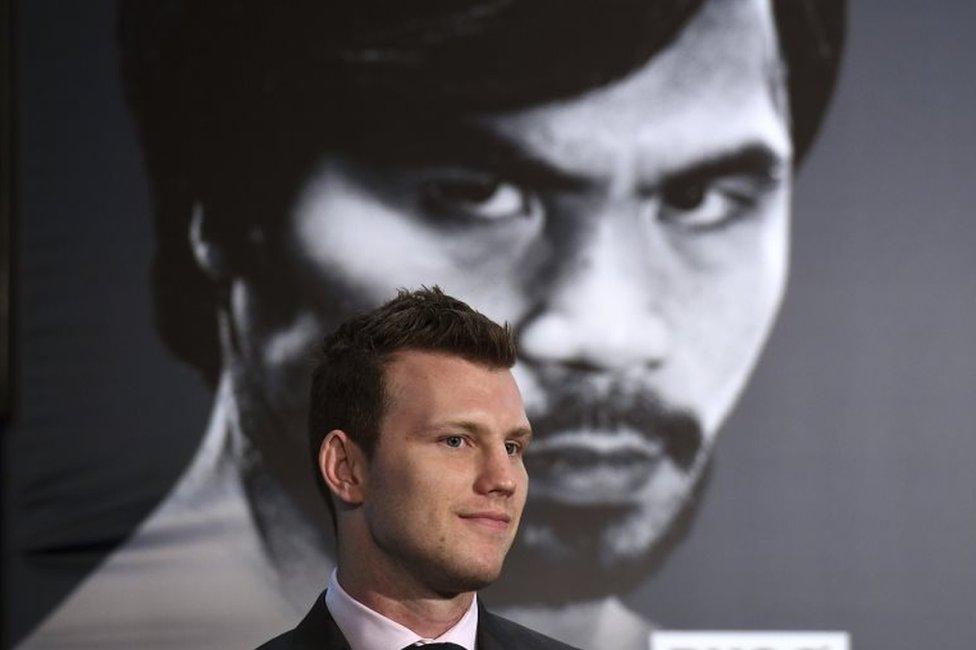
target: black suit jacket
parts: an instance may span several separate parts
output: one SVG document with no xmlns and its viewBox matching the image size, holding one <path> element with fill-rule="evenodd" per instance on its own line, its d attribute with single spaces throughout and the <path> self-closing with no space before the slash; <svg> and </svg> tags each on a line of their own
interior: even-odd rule
<svg viewBox="0 0 976 650">
<path fill-rule="evenodd" d="M 261 645 L 257 650 L 350 650 L 348 643 L 330 614 L 323 594 L 315 602 L 311 610 L 295 628 Z M 574 648 L 487 611 L 479 599 L 478 604 L 478 626 L 476 640 L 477 650 L 575 650 Z M 376 649 L 381 650 L 401 650 L 397 649 Z"/>
</svg>

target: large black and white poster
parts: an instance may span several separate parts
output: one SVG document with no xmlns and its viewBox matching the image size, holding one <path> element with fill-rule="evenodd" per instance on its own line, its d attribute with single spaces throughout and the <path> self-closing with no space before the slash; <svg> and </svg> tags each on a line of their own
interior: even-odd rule
<svg viewBox="0 0 976 650">
<path fill-rule="evenodd" d="M 330 522 L 311 477 L 306 428 L 309 359 L 321 336 L 347 317 L 390 298 L 398 287 L 439 286 L 518 331 L 521 357 L 514 370 L 537 438 L 526 459 L 531 490 L 519 537 L 499 582 L 481 595 L 500 613 L 584 648 L 647 648 L 652 630 L 838 631 L 856 648 L 970 648 L 976 637 L 970 612 L 976 599 L 976 406 L 976 226 L 973 7 L 969 4 L 856 3 L 820 0 L 463 0 L 264 3 L 108 0 L 84 3 L 14 2 L 14 97 L 13 414 L 4 429 L 4 647 L 41 648 L 249 648 L 296 624 L 323 587 L 335 557 Z"/>
</svg>

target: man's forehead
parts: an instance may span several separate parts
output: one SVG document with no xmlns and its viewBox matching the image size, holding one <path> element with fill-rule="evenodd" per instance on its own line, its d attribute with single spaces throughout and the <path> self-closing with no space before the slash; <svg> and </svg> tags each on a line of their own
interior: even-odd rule
<svg viewBox="0 0 976 650">
<path fill-rule="evenodd" d="M 464 394 L 476 397 L 482 390 L 486 391 L 494 384 L 510 384 L 517 391 L 510 369 L 490 367 L 454 354 L 437 351 L 406 349 L 392 353 L 384 366 L 385 380 L 392 396 L 404 391 L 418 391 L 430 393 L 446 392 L 461 385 L 469 385 L 473 389 Z"/>
<path fill-rule="evenodd" d="M 385 367 L 385 377 L 392 410 L 410 414 L 412 418 L 450 420 L 466 419 L 473 421 L 495 414 L 525 419 L 521 395 L 510 370 L 506 368 L 492 368 L 447 353 L 407 350 L 395 353 Z"/>
<path fill-rule="evenodd" d="M 621 166 L 641 169 L 642 174 L 656 174 L 660 168 L 679 168 L 701 158 L 761 143 L 780 156 L 787 157 L 789 148 L 785 99 L 785 84 L 771 11 L 766 0 L 714 0 L 706 4 L 670 45 L 624 79 L 573 98 L 501 114 L 479 116 L 473 123 L 565 171 L 595 176 L 615 175 Z M 623 145 L 631 155 L 621 157 Z"/>
</svg>

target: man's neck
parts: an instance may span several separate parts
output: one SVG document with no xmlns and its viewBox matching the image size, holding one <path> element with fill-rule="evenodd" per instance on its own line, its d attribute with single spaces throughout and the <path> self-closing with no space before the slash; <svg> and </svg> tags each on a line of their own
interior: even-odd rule
<svg viewBox="0 0 976 650">
<path fill-rule="evenodd" d="M 334 564 L 331 524 L 323 528 L 306 515 L 268 468 L 261 455 L 253 446 L 244 431 L 244 426 L 228 379 L 225 375 L 215 395 L 214 407 L 207 435 L 213 447 L 207 454 L 212 460 L 202 462 L 199 473 L 212 472 L 217 464 L 226 465 L 237 476 L 255 525 L 256 532 L 268 562 L 275 572 L 280 593 L 297 611 L 304 611 L 321 591 Z"/>
<path fill-rule="evenodd" d="M 379 614 L 402 625 L 422 637 L 432 639 L 441 636 L 461 619 L 471 606 L 474 592 L 464 592 L 447 597 L 433 593 L 409 581 L 390 579 L 388 575 L 354 564 L 350 566 L 342 562 L 341 550 L 337 578 L 341 587 L 350 597 Z"/>
<path fill-rule="evenodd" d="M 280 587 L 289 602 L 304 609 L 321 591 L 334 564 L 331 548 L 331 537 L 314 524 L 294 503 L 288 495 L 265 469 L 259 466 L 252 465 L 241 470 L 241 479 L 260 538 L 269 561 L 277 572 Z"/>
</svg>

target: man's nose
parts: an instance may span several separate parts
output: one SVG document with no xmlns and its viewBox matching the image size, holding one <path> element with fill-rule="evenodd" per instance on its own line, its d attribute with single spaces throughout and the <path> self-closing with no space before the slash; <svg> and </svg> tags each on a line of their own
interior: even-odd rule
<svg viewBox="0 0 976 650">
<path fill-rule="evenodd" d="M 627 229 L 625 220 L 609 221 L 592 230 L 577 246 L 578 250 L 557 262 L 558 268 L 548 290 L 519 325 L 519 345 L 522 356 L 529 363 L 565 365 L 579 369 L 615 371 L 641 366 L 658 366 L 665 360 L 670 348 L 670 332 L 661 306 L 668 283 L 665 256 L 672 253 L 641 234 Z"/>
<path fill-rule="evenodd" d="M 502 445 L 498 448 L 485 449 L 475 484 L 475 489 L 479 494 L 490 495 L 510 496 L 516 492 L 518 485 L 518 468 L 506 448 Z"/>
</svg>

